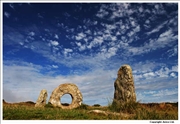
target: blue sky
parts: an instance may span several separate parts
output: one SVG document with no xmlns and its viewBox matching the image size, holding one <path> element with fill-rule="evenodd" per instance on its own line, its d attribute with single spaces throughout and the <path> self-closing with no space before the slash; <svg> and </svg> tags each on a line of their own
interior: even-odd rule
<svg viewBox="0 0 180 124">
<path fill-rule="evenodd" d="M 117 70 L 124 64 L 128 64 L 132 67 L 137 100 L 143 103 L 154 102 L 178 102 L 178 3 L 121 3 L 3 3 L 3 9 L 2 13 L 3 19 L 3 39 L 2 43 L 3 53 L 3 99 L 9 102 L 32 101 L 36 102 L 40 92 L 43 88 L 48 90 L 48 100 L 53 90 L 60 84 L 70 82 L 76 84 L 82 93 L 83 97 L 83 103 L 91 105 L 95 104 L 106 105 L 112 101 L 114 93 L 114 82 L 117 77 Z M 68 101 L 68 96 L 63 98 Z"/>
</svg>

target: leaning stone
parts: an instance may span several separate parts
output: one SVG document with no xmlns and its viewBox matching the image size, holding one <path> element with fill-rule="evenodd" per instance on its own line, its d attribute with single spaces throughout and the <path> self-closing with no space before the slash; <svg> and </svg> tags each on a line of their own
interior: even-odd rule
<svg viewBox="0 0 180 124">
<path fill-rule="evenodd" d="M 43 89 L 44 90 L 41 90 L 40 94 L 35 105 L 35 107 L 44 107 L 46 105 L 46 101 L 48 94 L 47 95 L 47 90 Z"/>
<path fill-rule="evenodd" d="M 136 97 L 134 83 L 132 72 L 132 70 L 130 66 L 128 65 L 123 65 L 119 70 L 117 76 L 117 78 L 114 83 L 114 89 L 115 87 L 114 96 L 113 103 L 122 104 L 129 102 L 136 102 Z"/>
<path fill-rule="evenodd" d="M 81 93 L 77 86 L 75 84 L 71 83 L 67 83 L 59 85 L 57 88 L 55 88 L 50 97 L 49 102 L 51 104 L 55 107 L 59 107 L 63 109 L 71 109 L 79 107 L 81 105 L 82 101 L 83 98 Z M 71 104 L 67 106 L 61 104 L 63 103 L 60 102 L 60 98 L 64 95 L 66 94 L 70 94 L 71 98 L 72 98 L 72 102 Z"/>
</svg>

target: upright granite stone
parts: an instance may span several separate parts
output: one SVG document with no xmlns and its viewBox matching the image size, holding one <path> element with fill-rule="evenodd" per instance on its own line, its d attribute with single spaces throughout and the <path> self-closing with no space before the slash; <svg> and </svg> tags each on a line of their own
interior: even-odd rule
<svg viewBox="0 0 180 124">
<path fill-rule="evenodd" d="M 40 94 L 35 105 L 35 107 L 44 107 L 46 105 L 46 101 L 48 94 L 47 95 L 47 90 L 43 89 L 44 90 L 41 90 Z"/>
<path fill-rule="evenodd" d="M 81 104 L 83 99 L 82 95 L 80 91 L 76 85 L 72 83 L 67 83 L 59 85 L 57 88 L 55 88 L 50 97 L 49 102 L 51 104 L 55 107 L 59 107 L 63 109 L 71 109 L 79 107 Z M 64 94 L 70 94 L 70 95 L 72 99 L 72 103 L 70 105 L 66 106 L 65 106 L 61 104 L 60 99 Z"/>
<path fill-rule="evenodd" d="M 114 95 L 113 103 L 122 104 L 129 102 L 136 102 L 136 97 L 134 83 L 133 79 L 132 70 L 130 66 L 128 65 L 125 65 L 121 66 L 121 67 L 118 72 L 116 81 L 114 82 L 114 86 L 115 90 Z"/>
</svg>

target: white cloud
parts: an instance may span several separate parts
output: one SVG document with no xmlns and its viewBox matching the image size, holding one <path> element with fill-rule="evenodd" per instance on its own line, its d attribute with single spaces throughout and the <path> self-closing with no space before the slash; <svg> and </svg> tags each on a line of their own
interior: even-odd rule
<svg viewBox="0 0 180 124">
<path fill-rule="evenodd" d="M 174 34 L 173 33 L 171 29 L 170 29 L 165 32 L 161 34 L 160 35 L 156 43 L 156 46 L 157 44 L 159 48 L 161 45 L 161 48 L 165 47 L 165 46 L 170 44 L 172 42 L 178 39 L 178 36 Z"/>
<path fill-rule="evenodd" d="M 94 37 L 94 39 L 89 43 L 91 44 L 87 45 L 87 48 L 90 49 L 93 47 L 100 46 L 104 41 L 104 37 L 100 36 L 98 36 Z"/>
<path fill-rule="evenodd" d="M 140 8 L 139 6 L 139 12 L 142 13 L 144 9 L 143 9 L 142 5 Z"/>
<path fill-rule="evenodd" d="M 10 13 L 6 12 L 4 12 L 4 14 L 8 19 L 10 17 Z"/>
<path fill-rule="evenodd" d="M 111 30 L 116 29 L 116 25 L 107 24 L 105 25 L 106 29 Z"/>
<path fill-rule="evenodd" d="M 80 34 L 79 32 L 77 36 L 75 36 L 76 41 L 77 40 L 81 40 L 86 37 L 86 33 L 85 35 L 82 31 Z"/>
<path fill-rule="evenodd" d="M 118 49 L 119 48 L 114 47 L 110 47 L 112 48 L 109 48 L 105 56 L 108 58 L 112 57 L 112 56 L 116 55 L 116 53 Z"/>
<path fill-rule="evenodd" d="M 131 37 L 135 34 L 133 33 L 135 32 L 131 31 L 126 34 L 130 37 Z"/>
<path fill-rule="evenodd" d="M 53 68 L 58 68 L 58 66 L 56 65 L 52 65 Z"/>
<path fill-rule="evenodd" d="M 171 75 L 169 76 L 176 78 L 178 76 L 173 72 L 169 74 Z"/>
<path fill-rule="evenodd" d="M 10 103 L 17 102 L 28 101 L 29 100 L 29 96 L 25 97 L 24 95 L 24 97 L 19 94 L 15 91 L 9 90 L 7 88 L 3 88 L 3 98 L 6 102 Z"/>
<path fill-rule="evenodd" d="M 79 51 L 82 51 L 86 49 L 86 46 L 81 44 L 80 42 L 75 42 L 76 44 L 79 48 L 78 47 Z"/>
<path fill-rule="evenodd" d="M 129 55 L 135 55 L 144 54 L 158 49 L 163 48 L 167 46 L 172 47 L 172 46 L 178 38 L 178 36 L 174 34 L 173 33 L 171 29 L 167 31 L 166 31 L 161 34 L 160 35 L 158 39 L 150 39 L 149 43 L 146 42 L 144 45 L 144 46 L 137 47 L 129 46 L 124 49 L 127 49 L 129 51 Z"/>
<path fill-rule="evenodd" d="M 84 32 L 88 34 L 91 35 L 92 34 L 91 30 L 87 30 L 87 31 Z"/>
<path fill-rule="evenodd" d="M 132 30 L 136 33 L 140 31 L 140 26 L 138 25 L 135 26 L 137 27 Z"/>
<path fill-rule="evenodd" d="M 54 41 L 50 40 L 51 45 L 56 46 L 60 45 L 59 44 L 58 41 Z"/>
<path fill-rule="evenodd" d="M 13 4 L 9 4 L 9 6 L 13 9 L 14 9 L 14 5 Z"/>
<path fill-rule="evenodd" d="M 176 88 L 174 88 L 172 89 L 155 90 L 151 90 L 142 92 L 143 91 L 139 92 L 135 92 L 137 93 L 137 99 L 141 101 L 139 102 L 146 103 L 153 103 L 151 102 L 155 103 L 156 100 L 157 103 L 168 102 L 178 102 L 177 99 L 178 99 L 177 95 L 178 93 L 178 89 Z M 152 99 L 147 99 L 147 96 L 150 98 Z"/>
<path fill-rule="evenodd" d="M 27 40 L 26 38 L 27 42 L 29 40 L 34 40 L 34 37 L 30 36 L 27 36 Z"/>
<path fill-rule="evenodd" d="M 157 75 L 153 72 L 146 72 L 148 73 L 144 73 L 143 76 L 146 78 L 153 77 Z"/>
<path fill-rule="evenodd" d="M 73 50 L 68 48 L 65 48 L 64 51 L 69 52 L 73 52 Z"/>
<path fill-rule="evenodd" d="M 168 67 L 162 63 L 153 62 L 149 61 L 146 62 L 142 62 L 138 63 L 132 65 L 133 69 L 133 73 L 135 82 L 137 82 L 137 84 L 141 84 L 142 85 L 141 83 L 149 83 L 147 82 L 151 83 L 158 82 L 158 80 L 160 80 L 158 84 L 160 84 L 160 82 L 164 82 L 163 83 L 167 81 L 170 76 L 175 74 L 176 75 L 172 78 L 177 78 L 173 81 L 177 80 L 178 67 L 177 65 L 171 66 L 173 67 Z M 165 88 L 168 88 L 168 86 L 166 83 L 167 87 Z M 172 73 L 174 74 L 171 74 Z"/>
<path fill-rule="evenodd" d="M 76 45 L 80 47 L 81 46 L 81 42 L 76 42 L 75 41 Z"/>
<path fill-rule="evenodd" d="M 68 48 L 64 48 L 64 54 L 65 56 L 69 55 L 69 53 L 73 52 L 73 50 Z"/>
<path fill-rule="evenodd" d="M 168 77 L 169 72 L 170 72 L 169 68 L 165 67 L 162 67 L 161 69 L 155 72 L 158 76 L 163 77 Z"/>
<path fill-rule="evenodd" d="M 107 12 L 106 10 L 107 8 L 108 7 L 103 4 L 100 9 L 96 15 L 97 17 L 102 18 L 103 18 L 109 14 L 108 10 Z"/>
<path fill-rule="evenodd" d="M 33 32 L 29 32 L 29 34 L 27 35 L 33 36 L 36 34 Z"/>
<path fill-rule="evenodd" d="M 42 89 L 47 89 L 48 93 L 48 99 L 46 100 L 49 100 L 51 94 L 54 89 L 55 88 L 60 85 L 60 84 L 69 82 L 71 83 L 75 83 L 78 87 L 82 93 L 83 97 L 83 102 L 91 105 L 96 104 L 88 100 L 92 99 L 93 101 L 98 99 L 100 100 L 98 104 L 104 103 L 108 104 L 108 101 L 106 101 L 107 96 L 108 97 L 113 97 L 114 82 L 111 77 L 112 71 L 106 71 L 106 73 L 104 73 L 104 71 L 100 69 L 96 70 L 93 70 L 93 72 L 85 72 L 79 75 L 75 74 L 66 76 L 60 75 L 54 77 L 49 75 L 45 75 L 40 73 L 42 68 L 43 69 L 47 67 L 43 67 L 31 64 L 31 66 L 30 67 L 28 63 L 25 65 L 20 65 L 22 66 L 16 65 L 4 65 L 3 80 L 3 87 L 4 91 L 7 91 L 3 98 L 4 99 L 11 102 L 30 101 L 36 101 L 38 97 L 39 93 Z M 7 71 L 11 68 L 11 72 Z M 55 67 L 57 66 L 55 65 L 51 65 Z M 72 50 L 68 50 L 66 51 L 70 51 Z"/>
<path fill-rule="evenodd" d="M 97 37 L 96 36 L 92 42 L 94 42 L 94 44 L 99 44 L 100 46 L 103 42 L 103 38 L 100 36 Z"/>
<path fill-rule="evenodd" d="M 79 51 L 82 51 L 86 49 L 86 46 L 85 45 L 81 45 L 79 49 Z"/>
<path fill-rule="evenodd" d="M 178 65 L 174 65 L 176 66 L 172 66 L 171 70 L 177 72 L 178 72 Z"/>
<path fill-rule="evenodd" d="M 121 17 L 130 16 L 133 12 L 133 10 L 129 9 L 130 5 L 129 3 L 119 3 L 115 4 L 111 4 L 111 5 L 107 7 L 110 11 L 112 11 L 111 17 L 108 19 L 113 20 L 115 20 L 113 19 Z"/>
<path fill-rule="evenodd" d="M 145 22 L 146 24 L 150 24 L 150 20 L 148 18 Z"/>
<path fill-rule="evenodd" d="M 157 93 L 153 94 L 153 96 L 158 97 L 156 96 L 161 97 L 166 96 L 166 97 L 170 95 L 173 95 L 178 94 L 178 89 L 176 88 L 177 89 L 170 90 L 166 89 L 158 91 Z"/>
<path fill-rule="evenodd" d="M 151 27 L 151 23 L 149 19 L 147 19 L 144 24 L 145 25 L 143 25 L 146 30 L 149 30 Z M 147 33 L 152 34 L 150 32 Z M 152 31 L 152 33 L 153 33 L 153 32 Z"/>
<path fill-rule="evenodd" d="M 168 55 L 169 58 L 174 56 L 178 55 L 178 45 L 175 45 L 174 47 L 168 50 L 165 54 Z"/>
<path fill-rule="evenodd" d="M 162 29 L 167 23 L 167 21 L 164 22 L 158 26 L 156 27 L 152 30 L 146 33 L 148 35 L 155 33 L 159 31 L 161 30 L 159 29 Z"/>
<path fill-rule="evenodd" d="M 30 100 L 35 102 L 37 100 L 40 90 L 47 89 L 48 93 L 48 100 L 53 90 L 59 85 L 63 83 L 71 82 L 76 84 L 82 93 L 83 97 L 83 102 L 87 104 L 93 105 L 95 101 L 102 105 L 107 105 L 108 103 L 107 98 L 113 98 L 114 90 L 114 81 L 117 76 L 118 66 L 120 67 L 120 65 L 117 66 L 116 69 L 111 69 L 105 70 L 100 66 L 97 68 L 92 67 L 92 71 L 83 71 L 80 73 L 73 73 L 64 76 L 60 74 L 56 76 L 52 76 L 49 74 L 42 74 L 42 69 L 46 69 L 48 67 L 44 67 L 30 63 L 18 64 L 22 62 L 19 62 L 5 61 L 4 69 L 3 74 L 3 87 L 4 91 L 7 91 L 3 98 L 8 101 L 13 102 L 28 101 Z M 171 97 L 166 101 L 173 100 L 177 100 L 176 92 L 172 93 L 172 90 L 170 90 L 168 88 L 172 88 L 178 85 L 177 80 L 173 78 L 173 80 L 167 81 L 167 77 L 162 78 L 157 78 L 157 76 L 155 81 L 153 76 L 157 74 L 151 71 L 158 66 L 154 63 L 142 63 L 137 66 L 132 65 L 133 73 L 137 73 L 142 72 L 141 76 L 152 77 L 152 79 L 149 78 L 145 80 L 135 80 L 135 86 L 137 95 L 137 99 L 146 102 L 154 102 L 158 101 L 159 102 L 162 100 L 166 100 L 167 95 Z M 178 66 L 173 66 L 171 70 L 166 68 L 164 68 L 164 71 L 170 72 Z M 96 57 L 94 60 L 91 57 L 88 61 L 93 61 L 98 64 Z M 112 53 L 116 51 L 115 48 L 112 48 L 108 51 Z M 69 62 L 77 61 L 78 64 L 82 59 L 80 60 L 73 59 L 74 60 Z M 165 95 L 160 92 L 156 92 L 159 88 Z M 154 99 L 154 97 L 161 97 L 161 99 Z M 67 52 L 73 52 L 69 49 L 66 49 Z M 102 49 L 102 51 L 106 52 L 108 50 Z M 50 66 L 57 68 L 57 65 Z M 107 65 L 112 66 L 108 62 Z M 139 85 L 138 82 L 142 82 Z M 168 89 L 168 90 L 162 90 L 164 89 Z M 148 94 L 148 99 L 146 98 Z M 86 61 L 84 58 L 83 61 Z M 12 70 L 9 72 L 8 70 Z M 136 76 L 133 77 L 136 78 Z M 13 64 L 10 63 L 15 63 Z"/>
<path fill-rule="evenodd" d="M 94 21 L 94 25 L 97 25 L 98 22 L 96 21 Z"/>
<path fill-rule="evenodd" d="M 3 27 L 3 31 L 7 32 L 8 33 L 4 33 L 3 38 L 3 45 L 13 45 L 21 43 L 19 42 L 24 42 L 25 38 L 25 36 L 21 34 L 22 33 L 18 31 L 11 27 L 4 25 Z"/>
<path fill-rule="evenodd" d="M 154 7 L 158 10 L 159 9 L 159 5 L 157 3 Z"/>
<path fill-rule="evenodd" d="M 54 37 L 57 39 L 59 39 L 59 37 L 56 33 Z"/>
<path fill-rule="evenodd" d="M 163 38 L 161 37 L 166 37 L 172 34 L 172 31 L 171 30 L 167 30 L 167 31 L 159 35 L 161 36 L 158 37 Z"/>
<path fill-rule="evenodd" d="M 152 9 L 153 14 L 157 14 L 158 15 L 162 14 L 166 14 L 166 11 L 161 3 L 155 5 L 153 11 Z"/>
<path fill-rule="evenodd" d="M 23 42 L 19 42 L 20 45 L 24 45 L 24 43 Z"/>
</svg>

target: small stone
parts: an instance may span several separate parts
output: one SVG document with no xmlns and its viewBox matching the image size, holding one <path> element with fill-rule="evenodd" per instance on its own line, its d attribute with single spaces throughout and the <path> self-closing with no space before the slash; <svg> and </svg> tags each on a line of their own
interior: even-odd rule
<svg viewBox="0 0 180 124">
<path fill-rule="evenodd" d="M 63 109 L 71 109 L 79 107 L 81 105 L 82 101 L 83 98 L 81 93 L 77 86 L 75 84 L 71 83 L 65 83 L 60 85 L 56 88 L 55 88 L 50 97 L 49 102 L 51 104 L 55 107 L 59 107 Z M 60 98 L 65 94 L 70 94 L 70 95 L 72 99 L 72 103 L 69 105 L 64 105 L 60 102 Z"/>
<path fill-rule="evenodd" d="M 109 114 L 105 111 L 101 110 L 91 110 L 87 113 L 100 114 L 107 116 Z"/>
<path fill-rule="evenodd" d="M 123 104 L 131 101 L 132 102 L 136 102 L 136 97 L 134 83 L 133 79 L 132 70 L 130 66 L 128 65 L 123 65 L 119 70 L 117 76 L 118 74 L 117 78 L 114 83 L 114 89 L 115 87 L 114 96 L 113 103 Z"/>
<path fill-rule="evenodd" d="M 44 107 L 46 105 L 46 101 L 48 94 L 47 95 L 47 90 L 43 89 L 44 90 L 41 90 L 40 94 L 35 105 L 35 107 Z"/>
</svg>

